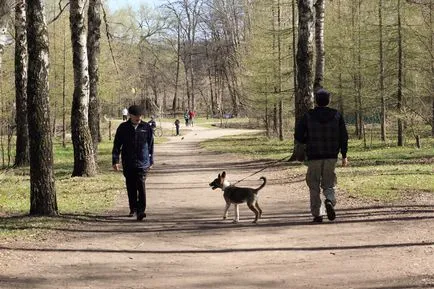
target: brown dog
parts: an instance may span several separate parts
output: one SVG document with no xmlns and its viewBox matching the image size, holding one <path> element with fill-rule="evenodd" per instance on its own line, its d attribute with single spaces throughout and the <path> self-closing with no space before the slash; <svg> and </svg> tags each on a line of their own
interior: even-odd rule
<svg viewBox="0 0 434 289">
<path fill-rule="evenodd" d="M 235 208 L 235 217 L 233 222 L 235 223 L 239 222 L 239 210 L 238 205 L 242 203 L 246 202 L 249 209 L 255 213 L 255 218 L 253 222 L 255 224 L 262 215 L 262 211 L 258 203 L 258 191 L 262 189 L 266 184 L 266 177 L 261 177 L 263 184 L 256 189 L 243 187 L 239 187 L 233 186 L 225 179 L 226 175 L 224 170 L 221 175 L 219 174 L 217 178 L 208 185 L 214 190 L 218 188 L 222 189 L 224 192 L 223 196 L 226 202 L 226 205 L 223 217 L 223 219 L 226 219 L 228 214 L 228 210 L 231 204 L 234 204 Z"/>
</svg>

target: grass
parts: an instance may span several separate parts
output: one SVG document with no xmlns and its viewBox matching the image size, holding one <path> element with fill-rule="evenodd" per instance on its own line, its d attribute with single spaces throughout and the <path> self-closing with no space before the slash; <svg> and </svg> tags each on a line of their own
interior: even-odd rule
<svg viewBox="0 0 434 289">
<path fill-rule="evenodd" d="M 292 142 L 286 141 L 282 142 L 276 139 L 269 139 L 261 134 L 245 134 L 247 135 L 235 136 L 231 136 L 205 141 L 201 143 L 202 147 L 212 151 L 233 153 L 243 155 L 253 159 L 280 159 L 286 156 L 290 156 L 293 146 Z"/>
<path fill-rule="evenodd" d="M 111 156 L 112 142 L 108 141 L 99 144 L 99 172 L 97 176 L 89 178 L 70 177 L 73 169 L 73 153 L 72 144 L 68 144 L 65 149 L 59 144 L 54 145 L 54 165 L 56 193 L 60 217 L 28 217 L 30 198 L 29 168 L 23 168 L 5 171 L 0 180 L 0 216 L 9 216 L 0 218 L 0 238 L 13 238 L 19 236 L 31 236 L 36 234 L 43 238 L 44 232 L 41 228 L 49 229 L 62 228 L 77 222 L 76 218 L 68 218 L 64 216 L 72 215 L 91 216 L 103 212 L 112 207 L 119 191 L 124 190 L 124 179 L 122 175 L 111 170 Z"/>
<path fill-rule="evenodd" d="M 405 195 L 419 192 L 434 193 L 434 172 L 433 168 L 434 158 L 434 138 L 424 138 L 422 149 L 416 149 L 412 142 L 403 147 L 383 144 L 379 141 L 373 141 L 370 148 L 365 148 L 362 142 L 358 140 L 350 140 L 348 156 L 350 163 L 350 167 L 343 168 L 338 165 L 337 171 L 339 187 L 355 197 L 389 202 L 402 199 Z M 270 159 L 275 160 L 280 159 L 291 154 L 293 147 L 292 141 L 287 140 L 282 142 L 274 139 L 268 139 L 264 136 L 255 134 L 220 138 L 203 142 L 202 146 L 207 149 L 219 152 L 228 152 L 242 155 L 254 159 Z M 300 164 L 299 168 L 292 166 L 288 170 L 305 173 L 305 167 Z"/>
<path fill-rule="evenodd" d="M 60 215 L 56 217 L 28 217 L 30 207 L 30 186 L 29 167 L 0 171 L 0 238 L 33 237 L 44 238 L 45 230 L 62 228 L 77 223 L 77 215 L 82 219 L 91 218 L 96 214 L 106 211 L 113 206 L 118 192 L 125 190 L 124 178 L 122 174 L 111 170 L 111 154 L 115 130 L 122 120 L 113 120 L 111 137 L 109 141 L 108 123 L 104 124 L 104 141 L 98 145 L 98 163 L 99 171 L 97 176 L 89 178 L 71 177 L 73 169 L 73 144 L 69 141 L 64 149 L 59 140 L 54 140 L 53 150 L 54 154 L 54 166 L 56 197 Z M 165 130 L 163 137 L 155 137 L 155 144 L 167 142 L 165 135 L 171 135 L 170 131 Z"/>
</svg>

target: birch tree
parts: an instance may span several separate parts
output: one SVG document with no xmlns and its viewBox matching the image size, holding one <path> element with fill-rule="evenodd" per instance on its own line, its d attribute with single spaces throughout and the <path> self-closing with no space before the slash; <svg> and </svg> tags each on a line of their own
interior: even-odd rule
<svg viewBox="0 0 434 289">
<path fill-rule="evenodd" d="M 316 0 L 315 7 L 315 35 L 316 59 L 315 68 L 314 91 L 322 88 L 323 84 L 324 74 L 325 60 L 324 37 L 324 20 L 325 4 L 325 0 Z"/>
<path fill-rule="evenodd" d="M 88 10 L 88 24 L 87 45 L 87 49 L 89 64 L 89 84 L 90 82 L 89 91 L 89 112 L 88 110 L 90 132 L 92 139 L 95 160 L 97 159 L 98 145 L 101 139 L 100 132 L 100 109 L 98 92 L 99 82 L 99 65 L 100 43 L 101 32 L 100 34 L 101 17 L 100 13 L 101 7 L 101 0 L 90 0 Z"/>
<path fill-rule="evenodd" d="M 45 9 L 43 0 L 32 0 L 27 3 L 27 9 L 26 13 L 27 21 L 27 34 L 28 38 L 33 40 L 28 42 L 28 82 L 27 86 L 30 151 L 30 215 L 57 215 L 57 204 L 53 168 L 53 155 L 50 123 L 49 88 L 48 84 L 49 68 L 48 33 L 45 17 Z"/>
<path fill-rule="evenodd" d="M 299 19 L 297 51 L 297 91 L 295 101 L 295 114 L 296 122 L 311 108 L 313 107 L 313 73 L 312 69 L 314 48 L 313 50 L 313 39 L 314 35 L 313 31 L 314 23 L 314 17 L 313 0 L 298 0 Z"/>
<path fill-rule="evenodd" d="M 70 0 L 70 18 L 71 38 L 73 54 L 74 84 L 74 89 L 71 116 L 71 123 L 72 139 L 74 151 L 74 167 L 72 176 L 94 176 L 96 173 L 96 168 L 92 140 L 89 127 L 88 119 L 89 97 L 89 83 L 88 60 L 86 45 L 86 33 L 84 23 L 84 15 L 83 15 L 85 0 Z"/>
<path fill-rule="evenodd" d="M 312 70 L 313 58 L 314 18 L 314 13 L 313 0 L 298 0 L 299 22 L 298 31 L 297 54 L 297 91 L 295 97 L 295 123 L 297 123 L 309 109 L 313 107 L 313 72 Z M 291 156 L 291 160 L 298 158 L 298 160 L 304 159 L 304 151 L 302 154 L 302 145 L 296 142 L 293 155 Z"/>
<path fill-rule="evenodd" d="M 26 90 L 27 84 L 27 60 L 28 56 L 26 30 L 26 21 L 25 0 L 17 1 L 15 8 L 15 77 L 16 109 L 16 132 L 17 136 L 16 141 L 16 149 L 15 166 L 24 166 L 29 164 L 29 137 L 27 111 L 27 94 Z"/>
</svg>

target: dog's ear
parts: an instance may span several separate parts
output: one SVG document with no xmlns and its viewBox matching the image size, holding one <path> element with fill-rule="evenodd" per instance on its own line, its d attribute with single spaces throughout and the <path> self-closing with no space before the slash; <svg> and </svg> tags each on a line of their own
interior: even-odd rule
<svg viewBox="0 0 434 289">
<path fill-rule="evenodd" d="M 224 178 L 226 177 L 226 173 L 227 172 L 223 171 L 221 177 Z"/>
</svg>

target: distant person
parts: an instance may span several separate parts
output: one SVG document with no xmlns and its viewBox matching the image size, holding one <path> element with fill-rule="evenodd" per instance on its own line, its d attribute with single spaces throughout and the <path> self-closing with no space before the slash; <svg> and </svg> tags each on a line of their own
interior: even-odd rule
<svg viewBox="0 0 434 289">
<path fill-rule="evenodd" d="M 122 109 L 122 119 L 123 121 L 127 121 L 128 119 L 128 109 L 125 107 L 126 108 Z"/>
<path fill-rule="evenodd" d="M 179 119 L 176 119 L 174 123 L 175 125 L 176 130 L 176 134 L 174 135 L 179 136 L 180 134 L 179 130 L 180 128 L 180 123 Z"/>
<path fill-rule="evenodd" d="M 342 166 L 347 166 L 348 162 L 347 157 L 348 139 L 348 135 L 345 123 L 343 117 L 337 110 L 327 107 L 330 102 L 330 93 L 324 89 L 320 89 L 315 94 L 315 99 L 316 107 L 308 111 L 297 124 L 295 130 L 295 140 L 306 145 L 306 149 L 307 163 L 308 167 L 306 177 L 306 182 L 310 191 L 310 208 L 314 223 L 321 223 L 323 220 L 320 210 L 321 206 L 321 188 L 325 197 L 324 202 L 328 219 L 332 222 L 336 216 L 334 208 L 336 204 L 335 192 L 336 178 L 335 169 L 339 152 L 342 154 Z"/>
<path fill-rule="evenodd" d="M 153 116 L 151 116 L 151 118 L 148 122 L 152 129 L 152 130 L 156 130 L 155 129 L 157 125 L 156 124 L 155 117 Z"/>
<path fill-rule="evenodd" d="M 187 127 L 189 124 L 189 110 L 186 109 L 183 116 L 185 121 L 185 126 Z"/>
<path fill-rule="evenodd" d="M 132 217 L 136 212 L 137 220 L 142 221 L 146 216 L 146 188 L 145 183 L 147 174 L 153 163 L 153 149 L 154 141 L 152 129 L 147 122 L 142 121 L 143 110 L 140 106 L 131 105 L 128 110 L 130 116 L 129 120 L 120 124 L 116 132 L 114 142 L 112 153 L 112 163 L 114 171 L 119 171 L 120 167 L 119 160 L 121 155 L 123 171 L 126 183 L 130 211 L 128 215 Z"/>
<path fill-rule="evenodd" d="M 192 110 L 191 110 L 188 112 L 189 116 L 189 122 L 190 126 L 193 126 L 194 124 L 195 112 Z"/>
</svg>

